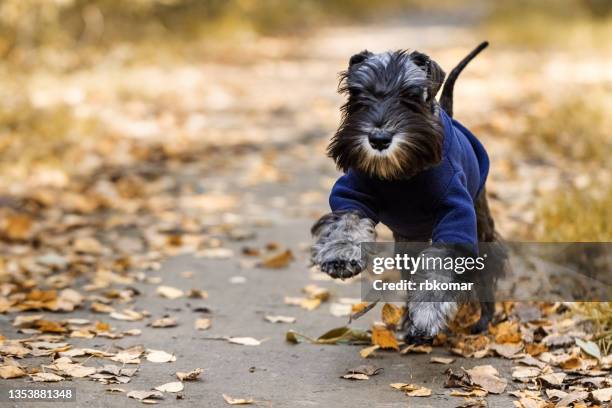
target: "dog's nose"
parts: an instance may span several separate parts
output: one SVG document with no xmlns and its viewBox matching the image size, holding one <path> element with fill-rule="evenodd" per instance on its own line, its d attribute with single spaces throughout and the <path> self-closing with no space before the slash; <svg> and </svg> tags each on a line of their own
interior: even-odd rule
<svg viewBox="0 0 612 408">
<path fill-rule="evenodd" d="M 370 133 L 369 138 L 369 144 L 375 149 L 381 151 L 387 149 L 390 145 L 393 137 L 391 133 L 387 131 L 379 129 L 376 129 Z"/>
</svg>

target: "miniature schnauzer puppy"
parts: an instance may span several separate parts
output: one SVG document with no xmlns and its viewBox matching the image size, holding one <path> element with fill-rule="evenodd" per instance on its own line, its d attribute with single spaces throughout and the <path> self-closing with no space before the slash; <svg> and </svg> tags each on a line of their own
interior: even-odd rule
<svg viewBox="0 0 612 408">
<path fill-rule="evenodd" d="M 349 98 L 342 108 L 342 121 L 328 148 L 328 154 L 344 173 L 333 187 L 330 198 L 331 212 L 317 221 L 311 230 L 316 240 L 312 248 L 312 261 L 333 278 L 347 278 L 359 274 L 365 267 L 361 254 L 361 243 L 376 241 L 375 225 L 380 221 L 391 229 L 397 242 L 431 242 L 431 247 L 425 251 L 427 256 L 478 252 L 479 242 L 494 242 L 497 238 L 486 199 L 485 184 L 489 168 L 489 160 L 485 149 L 473 134 L 452 117 L 452 100 L 454 83 L 462 70 L 488 43 L 478 46 L 455 67 L 446 82 L 439 103 L 435 97 L 447 76 L 437 63 L 421 52 L 398 51 L 375 54 L 366 50 L 351 57 L 348 69 L 341 74 L 339 91 Z M 447 322 L 464 298 L 446 293 L 423 292 L 409 295 L 403 327 L 408 339 L 430 338 L 445 328 Z M 486 329 L 494 311 L 493 289 L 496 278 L 494 273 L 484 279 L 479 298 L 488 300 L 481 302 L 481 318 L 474 329 L 480 331 Z M 434 271 L 429 271 L 415 279 L 435 278 L 439 281 L 449 281 L 456 278 Z"/>
</svg>

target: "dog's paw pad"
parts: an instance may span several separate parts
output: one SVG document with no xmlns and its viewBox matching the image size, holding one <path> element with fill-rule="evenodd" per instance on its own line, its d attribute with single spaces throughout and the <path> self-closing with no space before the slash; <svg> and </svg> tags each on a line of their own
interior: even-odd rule
<svg viewBox="0 0 612 408">
<path fill-rule="evenodd" d="M 324 262 L 319 266 L 321 270 L 329 275 L 334 278 L 349 278 L 354 276 L 360 273 L 362 269 L 360 262 L 353 260 L 335 260 Z"/>
</svg>

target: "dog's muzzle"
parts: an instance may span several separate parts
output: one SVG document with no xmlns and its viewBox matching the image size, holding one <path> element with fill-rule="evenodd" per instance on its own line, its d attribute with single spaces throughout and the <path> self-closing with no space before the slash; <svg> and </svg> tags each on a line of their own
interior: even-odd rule
<svg viewBox="0 0 612 408">
<path fill-rule="evenodd" d="M 388 148 L 391 144 L 393 136 L 391 132 L 385 130 L 379 129 L 375 129 L 369 134 L 368 139 L 369 143 L 371 147 L 377 150 L 382 151 Z"/>
</svg>

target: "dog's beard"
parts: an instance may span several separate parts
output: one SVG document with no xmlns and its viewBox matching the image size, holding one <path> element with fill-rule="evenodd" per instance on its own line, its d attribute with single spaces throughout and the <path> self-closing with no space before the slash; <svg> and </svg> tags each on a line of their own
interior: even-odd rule
<svg viewBox="0 0 612 408">
<path fill-rule="evenodd" d="M 405 135 L 399 134 L 393 138 L 390 146 L 382 152 L 371 147 L 367 136 L 362 136 L 360 145 L 358 149 L 357 155 L 360 159 L 357 160 L 357 165 L 360 170 L 371 176 L 375 176 L 382 179 L 397 179 L 406 178 L 411 176 L 410 167 L 412 150 L 409 142 Z"/>
<path fill-rule="evenodd" d="M 328 153 L 336 162 L 339 168 L 345 171 L 351 168 L 359 170 L 370 176 L 386 180 L 408 179 L 423 170 L 438 163 L 441 158 L 443 137 L 441 129 L 434 125 L 426 132 L 396 131 L 389 147 L 382 151 L 377 150 L 370 146 L 368 138 L 368 132 L 358 126 L 352 126 L 348 123 L 344 123 L 333 138 L 328 149 Z"/>
</svg>

